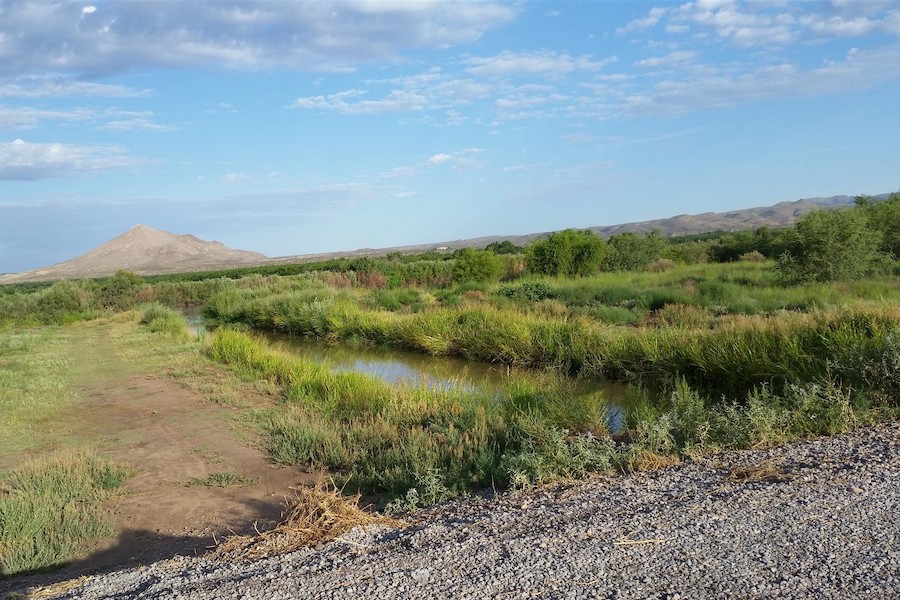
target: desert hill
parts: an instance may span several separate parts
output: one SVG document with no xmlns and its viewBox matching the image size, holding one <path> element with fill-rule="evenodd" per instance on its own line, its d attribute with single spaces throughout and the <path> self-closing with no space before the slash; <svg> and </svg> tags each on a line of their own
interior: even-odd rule
<svg viewBox="0 0 900 600">
<path fill-rule="evenodd" d="M 0 283 L 13 283 L 29 281 L 99 277 L 108 276 L 123 268 L 144 275 L 213 269 L 225 266 L 239 266 L 264 263 L 268 258 L 261 253 L 231 249 L 219 242 L 202 240 L 192 235 L 180 235 L 159 230 L 143 225 L 137 225 L 124 233 L 76 258 L 48 267 L 0 277 Z"/>
</svg>

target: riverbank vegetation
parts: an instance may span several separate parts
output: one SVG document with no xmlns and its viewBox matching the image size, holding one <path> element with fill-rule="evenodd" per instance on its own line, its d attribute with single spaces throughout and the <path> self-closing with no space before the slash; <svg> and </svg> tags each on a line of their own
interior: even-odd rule
<svg viewBox="0 0 900 600">
<path fill-rule="evenodd" d="M 713 450 L 767 446 L 895 418 L 900 410 L 900 194 L 882 203 L 861 198 L 854 209 L 813 213 L 791 228 L 668 238 L 623 233 L 605 241 L 588 232 L 563 231 L 519 249 L 508 242 L 456 252 L 351 259 L 211 273 L 143 278 L 124 272 L 108 279 L 6 289 L 0 300 L 0 353 L 46 343 L 47 323 L 55 327 L 139 306 L 143 324 L 177 344 L 185 343 L 183 321 L 170 309 L 202 305 L 209 326 L 216 328 L 202 346 L 206 358 L 276 391 L 280 399 L 270 406 L 241 409 L 244 421 L 261 434 L 261 442 L 275 462 L 331 471 L 349 490 L 371 495 L 392 512 L 425 505 L 478 488 L 522 486 L 599 471 L 642 468 Z M 491 391 L 390 384 L 359 373 L 334 371 L 270 343 L 263 331 L 458 357 L 535 371 L 535 379 L 511 377 L 504 389 Z M 573 393 L 573 378 L 615 380 L 629 385 L 625 399 Z M 612 408 L 622 409 L 625 418 L 614 424 L 607 416 Z"/>
</svg>

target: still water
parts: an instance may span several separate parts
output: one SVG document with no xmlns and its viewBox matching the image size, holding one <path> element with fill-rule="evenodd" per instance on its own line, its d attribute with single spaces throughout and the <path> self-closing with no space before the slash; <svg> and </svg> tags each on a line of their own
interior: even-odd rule
<svg viewBox="0 0 900 600">
<path fill-rule="evenodd" d="M 337 372 L 354 372 L 376 377 L 390 383 L 401 383 L 426 386 L 432 389 L 483 391 L 494 394 L 502 393 L 511 379 L 539 377 L 532 372 L 503 365 L 471 361 L 455 357 L 435 356 L 398 349 L 337 342 L 326 342 L 305 337 L 265 332 L 265 336 L 272 344 L 308 360 L 325 365 Z M 593 379 L 570 378 L 570 392 L 575 396 L 602 393 L 607 405 L 606 420 L 612 432 L 622 429 L 626 385 Z M 200 334 L 205 331 L 201 310 L 188 310 L 184 313 L 192 332 Z"/>
<path fill-rule="evenodd" d="M 336 342 L 325 342 L 305 337 L 270 333 L 265 336 L 274 344 L 307 360 L 323 364 L 338 372 L 356 372 L 376 377 L 390 383 L 403 383 L 413 385 L 423 385 L 432 389 L 484 391 L 494 394 L 502 394 L 511 379 L 536 379 L 540 376 L 526 370 L 508 367 L 504 365 L 472 361 L 454 357 L 436 356 L 398 349 Z M 612 432 L 622 429 L 624 414 L 623 409 L 626 385 L 591 379 L 569 378 L 569 390 L 574 396 L 602 393 L 607 405 L 606 420 Z"/>
</svg>

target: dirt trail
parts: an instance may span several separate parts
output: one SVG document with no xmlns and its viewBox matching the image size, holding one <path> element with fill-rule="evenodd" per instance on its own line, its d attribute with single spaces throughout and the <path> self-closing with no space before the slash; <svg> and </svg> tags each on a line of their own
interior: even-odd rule
<svg viewBox="0 0 900 600">
<path fill-rule="evenodd" d="M 80 403 L 69 430 L 79 438 L 95 440 L 98 453 L 114 462 L 132 467 L 136 473 L 123 485 L 124 496 L 111 503 L 117 536 L 94 543 L 87 556 L 53 572 L 14 580 L 17 588 L 41 585 L 127 566 L 134 566 L 177 555 L 197 555 L 214 544 L 214 539 L 232 533 L 248 533 L 256 526 L 262 529 L 278 520 L 291 487 L 312 481 L 315 477 L 297 469 L 272 466 L 263 452 L 235 434 L 232 416 L 237 409 L 216 404 L 165 375 L 136 371 L 99 329 L 80 341 L 83 349 L 76 360 Z M 217 472 L 232 472 L 254 480 L 251 485 L 220 487 L 191 483 L 192 479 L 204 479 Z"/>
</svg>

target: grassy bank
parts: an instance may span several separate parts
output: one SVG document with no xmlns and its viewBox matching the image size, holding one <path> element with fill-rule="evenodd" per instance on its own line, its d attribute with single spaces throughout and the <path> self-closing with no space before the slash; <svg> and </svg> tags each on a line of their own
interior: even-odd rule
<svg viewBox="0 0 900 600">
<path fill-rule="evenodd" d="M 273 347 L 247 333 L 221 328 L 212 338 L 209 354 L 246 375 L 277 383 L 284 395 L 280 406 L 255 412 L 252 420 L 262 430 L 267 449 L 278 462 L 341 472 L 352 490 L 383 495 L 391 510 L 427 505 L 481 487 L 525 486 L 562 477 L 578 477 L 590 472 L 638 468 L 712 450 L 766 446 L 815 435 L 832 434 L 895 415 L 893 410 L 828 378 L 809 383 L 790 383 L 777 390 L 759 385 L 746 396 L 726 401 L 712 401 L 680 378 L 659 396 L 652 396 L 637 388 L 632 388 L 627 421 L 631 443 L 615 445 L 605 429 L 603 396 L 577 397 L 567 392 L 565 379 L 548 374 L 543 384 L 514 383 L 499 396 L 392 385 L 359 374 L 334 372 Z"/>
<path fill-rule="evenodd" d="M 278 462 L 305 465 L 312 469 L 328 468 L 343 473 L 350 488 L 369 493 L 384 493 L 395 500 L 416 492 L 417 504 L 426 504 L 482 486 L 524 485 L 560 476 L 574 476 L 609 467 L 610 444 L 584 434 L 565 441 L 576 432 L 603 431 L 604 400 L 601 394 L 582 395 L 573 403 L 564 380 L 547 375 L 542 382 L 513 382 L 501 395 L 394 385 L 355 373 L 337 372 L 277 350 L 244 333 L 223 329 L 214 335 L 209 352 L 214 359 L 228 363 L 249 376 L 270 379 L 284 391 L 281 406 L 255 412 L 253 419 L 264 434 L 266 448 Z"/>
<path fill-rule="evenodd" d="M 579 279 L 527 278 L 511 283 L 457 285 L 441 289 L 372 290 L 329 286 L 316 278 L 273 280 L 272 285 L 225 290 L 212 296 L 205 315 L 220 323 L 339 340 L 347 340 L 530 368 L 561 382 L 563 375 L 619 380 L 632 384 L 627 405 L 628 443 L 613 445 L 604 428 L 601 402 L 582 404 L 560 388 L 525 385 L 498 398 L 393 387 L 359 375 L 337 374 L 276 350 L 246 333 L 223 329 L 212 340 L 211 356 L 281 387 L 284 406 L 255 415 L 270 451 L 279 461 L 344 472 L 358 491 L 384 494 L 399 506 L 421 505 L 480 486 L 522 485 L 599 470 L 641 468 L 700 452 L 773 445 L 811 436 L 833 434 L 862 424 L 896 417 L 900 404 L 900 311 L 897 281 L 893 275 L 853 282 L 815 283 L 788 287 L 779 284 L 771 261 L 725 265 L 696 265 L 649 272 L 607 273 Z"/>
<path fill-rule="evenodd" d="M 268 293 L 264 290 L 230 291 L 212 297 L 206 314 L 219 321 L 297 334 L 336 339 L 355 339 L 381 345 L 401 347 L 427 353 L 456 355 L 475 360 L 559 371 L 569 374 L 662 385 L 679 376 L 711 393 L 743 394 L 762 384 L 779 388 L 789 382 L 832 376 L 859 388 L 879 388 L 884 374 L 870 367 L 884 360 L 889 335 L 900 327 L 900 307 L 894 303 L 861 300 L 850 306 L 815 310 L 810 312 L 780 311 L 764 316 L 725 315 L 717 318 L 689 320 L 691 305 L 665 304 L 655 316 L 684 313 L 676 323 L 657 318 L 640 326 L 611 326 L 590 318 L 481 301 L 452 306 L 436 305 L 412 314 L 366 307 L 357 296 L 310 284 L 305 289 Z"/>
</svg>

